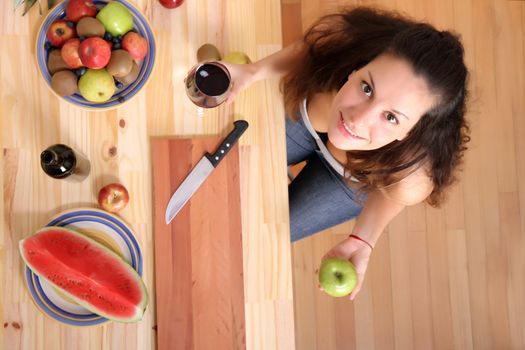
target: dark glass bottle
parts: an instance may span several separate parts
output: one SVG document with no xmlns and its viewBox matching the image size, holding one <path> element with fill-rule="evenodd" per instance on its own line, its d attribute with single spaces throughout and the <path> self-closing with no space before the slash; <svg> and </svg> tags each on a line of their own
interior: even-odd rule
<svg viewBox="0 0 525 350">
<path fill-rule="evenodd" d="M 45 149 L 40 156 L 41 166 L 45 173 L 51 177 L 58 179 L 66 179 L 76 181 L 82 181 L 89 175 L 90 169 L 90 163 L 88 159 L 80 153 L 68 146 L 63 144 L 55 144 Z"/>
</svg>

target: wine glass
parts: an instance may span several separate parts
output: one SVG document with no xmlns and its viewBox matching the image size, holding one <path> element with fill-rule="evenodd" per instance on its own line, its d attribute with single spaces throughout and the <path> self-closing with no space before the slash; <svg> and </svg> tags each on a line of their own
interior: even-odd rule
<svg viewBox="0 0 525 350">
<path fill-rule="evenodd" d="M 226 100 L 231 88 L 231 78 L 228 69 L 222 64 L 215 61 L 198 63 L 189 71 L 184 81 L 187 95 L 193 103 L 199 107 L 208 108 L 215 108 Z"/>
</svg>

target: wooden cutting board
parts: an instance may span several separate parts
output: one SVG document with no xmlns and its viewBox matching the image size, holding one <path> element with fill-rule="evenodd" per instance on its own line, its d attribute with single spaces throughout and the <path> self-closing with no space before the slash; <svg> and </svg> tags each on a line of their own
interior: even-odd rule
<svg viewBox="0 0 525 350">
<path fill-rule="evenodd" d="M 157 330 L 158 350 L 171 349 L 245 349 L 245 321 L 244 304 L 239 172 L 239 152 L 236 144 L 168 226 L 165 222 L 165 209 L 171 196 L 205 152 L 215 152 L 221 141 L 222 137 L 197 137 L 190 139 L 167 139 L 155 138 L 151 140 L 154 199 L 154 230 Z"/>
</svg>

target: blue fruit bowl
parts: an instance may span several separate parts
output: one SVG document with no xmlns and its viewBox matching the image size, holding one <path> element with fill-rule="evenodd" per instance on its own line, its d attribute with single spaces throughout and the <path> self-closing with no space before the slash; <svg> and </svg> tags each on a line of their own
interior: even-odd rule
<svg viewBox="0 0 525 350">
<path fill-rule="evenodd" d="M 149 23 L 139 10 L 129 3 L 123 0 L 112 0 L 120 3 L 126 7 L 132 15 L 133 21 L 134 31 L 146 39 L 148 46 L 148 51 L 144 59 L 139 62 L 136 62 L 139 67 L 139 72 L 137 78 L 127 86 L 123 86 L 115 81 L 116 86 L 114 95 L 110 99 L 103 102 L 94 102 L 86 100 L 78 91 L 70 96 L 61 96 L 52 89 L 51 82 L 52 75 L 49 70 L 47 65 L 49 53 L 54 49 L 47 36 L 48 29 L 55 21 L 63 19 L 67 21 L 66 14 L 66 7 L 69 1 L 67 0 L 58 4 L 52 8 L 44 19 L 39 29 L 36 40 L 36 56 L 38 68 L 47 85 L 54 94 L 60 98 L 76 106 L 93 111 L 100 111 L 119 107 L 136 95 L 146 84 L 154 68 L 155 58 L 156 53 L 154 36 Z M 99 1 L 95 0 L 94 2 L 99 10 L 103 7 L 110 1 Z M 71 69 L 74 73 L 76 69 Z"/>
</svg>

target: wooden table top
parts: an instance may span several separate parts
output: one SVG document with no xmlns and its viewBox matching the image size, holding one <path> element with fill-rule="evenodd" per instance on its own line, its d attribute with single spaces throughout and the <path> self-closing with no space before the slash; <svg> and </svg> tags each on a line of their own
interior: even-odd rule
<svg viewBox="0 0 525 350">
<path fill-rule="evenodd" d="M 82 110 L 58 99 L 49 89 L 37 69 L 34 44 L 38 29 L 43 19 L 36 4 L 23 18 L 20 9 L 14 11 L 12 0 L 1 3 L 0 26 L 0 110 L 3 153 L 2 164 L 3 197 L 1 211 L 4 225 L 0 235 L 1 322 L 0 343 L 6 349 L 154 349 L 156 345 L 155 295 L 152 220 L 152 173 L 150 155 L 150 138 L 161 136 L 225 135 L 235 119 L 246 119 L 251 125 L 240 141 L 240 158 L 246 338 L 247 349 L 294 349 L 293 299 L 288 215 L 284 125 L 282 101 L 276 80 L 256 83 L 238 97 L 233 105 L 207 110 L 201 116 L 185 95 L 183 83 L 184 75 L 196 62 L 195 54 L 198 47 L 207 42 L 215 44 L 223 54 L 236 50 L 245 51 L 254 61 L 282 48 L 280 1 L 204 1 L 187 0 L 179 9 L 167 10 L 154 0 L 135 0 L 131 1 L 149 20 L 155 35 L 157 50 L 155 68 L 148 84 L 138 95 L 119 108 L 101 113 Z M 25 283 L 23 262 L 18 251 L 18 241 L 34 232 L 53 216 L 65 210 L 81 207 L 96 207 L 96 194 L 103 185 L 116 181 L 123 183 L 130 190 L 131 202 L 119 215 L 133 228 L 144 258 L 144 280 L 152 298 L 142 321 L 129 325 L 111 322 L 101 326 L 87 327 L 67 326 L 45 315 L 35 305 Z M 91 162 L 91 175 L 81 183 L 50 179 L 40 168 L 39 153 L 53 143 L 65 143 L 83 152 Z"/>
</svg>

